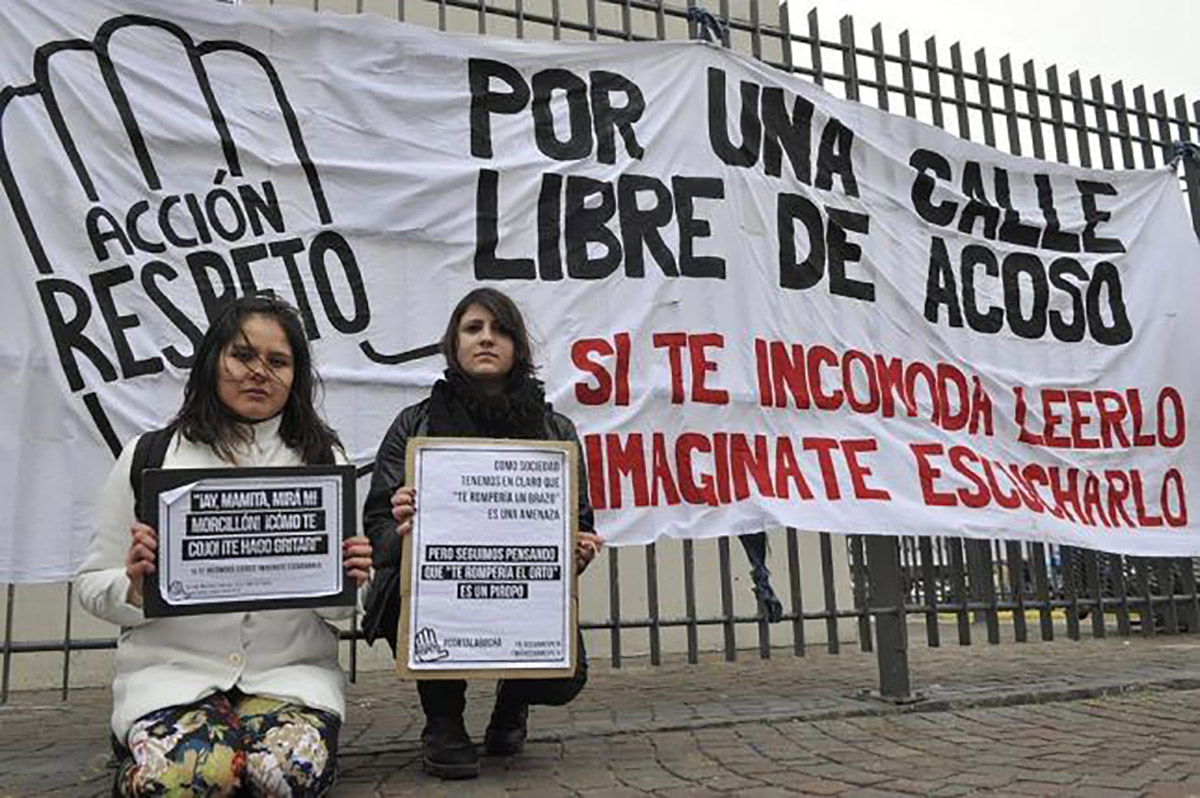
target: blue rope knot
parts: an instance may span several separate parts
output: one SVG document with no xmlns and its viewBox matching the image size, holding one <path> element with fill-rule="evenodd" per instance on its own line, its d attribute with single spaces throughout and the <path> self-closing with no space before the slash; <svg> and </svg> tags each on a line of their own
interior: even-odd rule
<svg viewBox="0 0 1200 798">
<path fill-rule="evenodd" d="M 694 24 L 702 39 L 709 42 L 714 41 L 714 37 L 725 47 L 729 46 L 728 30 L 727 26 L 705 8 L 695 5 L 687 7 L 686 17 L 689 22 Z"/>
</svg>

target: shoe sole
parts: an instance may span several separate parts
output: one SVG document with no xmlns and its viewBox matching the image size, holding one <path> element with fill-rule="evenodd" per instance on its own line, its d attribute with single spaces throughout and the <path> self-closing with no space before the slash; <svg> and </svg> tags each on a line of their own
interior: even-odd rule
<svg viewBox="0 0 1200 798">
<path fill-rule="evenodd" d="M 438 777 L 444 780 L 463 780 L 477 778 L 480 770 L 478 762 L 471 764 L 451 764 L 437 763 L 423 757 L 423 769 L 425 773 Z"/>
</svg>

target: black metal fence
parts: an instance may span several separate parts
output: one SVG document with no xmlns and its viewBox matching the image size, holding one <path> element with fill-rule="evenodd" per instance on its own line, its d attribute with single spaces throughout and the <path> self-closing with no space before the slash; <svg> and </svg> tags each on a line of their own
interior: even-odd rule
<svg viewBox="0 0 1200 798">
<path fill-rule="evenodd" d="M 1200 607 L 1193 560 L 1124 557 L 1040 544 L 921 537 L 819 536 L 815 562 L 801 563 L 800 534 L 790 529 L 773 533 L 776 605 L 760 590 L 755 610 L 739 612 L 730 539 L 672 544 L 669 559 L 656 544 L 607 551 L 607 604 L 605 617 L 584 617 L 583 628 L 606 638 L 612 666 L 620 667 L 633 643 L 655 665 L 674 655 L 663 646 L 667 631 L 684 630 L 679 656 L 696 663 L 705 645 L 702 630 L 720 629 L 718 648 L 728 661 L 738 658 L 738 629 L 750 626 L 757 631 L 757 656 L 805 655 L 811 622 L 821 628 L 821 646 L 836 654 L 846 634 L 864 651 L 878 651 L 881 695 L 902 700 L 909 696 L 908 650 L 911 624 L 924 625 L 926 645 L 939 646 L 951 635 L 962 645 L 981 637 L 989 643 L 1084 636 L 1177 634 L 1196 630 Z M 946 51 L 931 37 L 916 55 L 908 32 L 899 33 L 897 49 L 890 49 L 881 26 L 873 26 L 864 45 L 850 16 L 838 20 L 836 39 L 823 34 L 815 10 L 794 30 L 789 6 L 724 0 L 708 8 L 730 47 L 822 85 L 836 95 L 923 120 L 958 135 L 1010 152 L 1088 167 L 1154 168 L 1172 160 L 1200 132 L 1200 104 L 1115 82 L 1059 70 L 975 51 L 968 60 L 957 42 Z M 706 18 L 692 7 L 655 0 L 305 0 L 315 10 L 376 13 L 437 28 L 525 38 L 674 39 L 698 35 Z M 13 657 L 55 651 L 62 655 L 61 687 L 64 700 L 70 689 L 72 652 L 114 647 L 115 639 L 73 638 L 70 587 L 64 592 L 62 639 L 18 639 L 13 627 L 21 589 L 7 586 L 0 701 L 8 700 Z M 1195 226 L 1200 232 L 1200 163 L 1184 156 L 1184 182 Z M 660 591 L 667 571 L 682 573 L 682 601 L 667 601 Z M 820 579 L 819 605 L 806 604 L 803 580 Z M 361 644 L 353 627 L 344 634 L 353 671 Z M 719 611 L 699 609 L 719 593 Z M 715 575 L 707 569 L 713 558 L 698 555 L 715 547 Z M 622 594 L 639 593 L 636 609 Z M 34 612 L 59 612 L 39 605 Z"/>
</svg>

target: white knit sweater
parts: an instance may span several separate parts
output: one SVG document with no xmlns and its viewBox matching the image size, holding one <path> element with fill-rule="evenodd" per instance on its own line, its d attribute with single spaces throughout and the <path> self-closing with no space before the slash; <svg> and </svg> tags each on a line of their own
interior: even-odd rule
<svg viewBox="0 0 1200 798">
<path fill-rule="evenodd" d="M 124 565 L 131 538 L 129 529 L 134 520 L 134 498 L 129 475 L 136 439 L 126 445 L 104 485 L 88 556 L 75 582 L 81 604 L 90 614 L 122 626 L 116 657 L 112 728 L 122 742 L 134 721 L 157 709 L 194 702 L 216 691 L 237 687 L 247 693 L 268 695 L 343 715 L 345 676 L 337 661 L 337 631 L 324 620 L 349 616 L 351 608 L 293 609 L 149 619 L 125 600 L 129 584 Z M 253 441 L 236 452 L 239 467 L 303 465 L 298 454 L 281 441 L 278 417 L 252 426 Z M 211 448 L 191 443 L 176 433 L 166 453 L 163 468 L 202 468 L 229 467 Z"/>
</svg>

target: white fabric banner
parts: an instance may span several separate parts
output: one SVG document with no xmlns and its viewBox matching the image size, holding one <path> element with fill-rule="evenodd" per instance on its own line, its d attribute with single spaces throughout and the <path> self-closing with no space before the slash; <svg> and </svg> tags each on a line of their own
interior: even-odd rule
<svg viewBox="0 0 1200 798">
<path fill-rule="evenodd" d="M 1186 417 L 1200 386 L 1188 346 L 1200 339 L 1196 246 L 1173 170 L 1104 172 L 1016 158 L 856 103 L 714 46 L 700 43 L 537 43 L 440 34 L 384 20 L 183 0 L 6 0 L 0 22 L 0 236 L 6 255 L 1 286 L 0 582 L 65 579 L 84 557 L 97 489 L 119 444 L 173 415 L 194 346 L 212 309 L 233 295 L 270 288 L 300 307 L 327 386 L 325 408 L 358 464 L 368 464 L 393 414 L 422 395 L 444 366 L 432 349 L 456 300 L 475 285 L 510 291 L 530 317 L 550 399 L 579 425 L 600 531 L 616 545 L 670 536 L 713 536 L 778 524 L 840 532 L 949 534 L 1056 542 L 1145 555 L 1200 555 L 1200 534 L 1190 506 L 1198 464 Z"/>
</svg>

